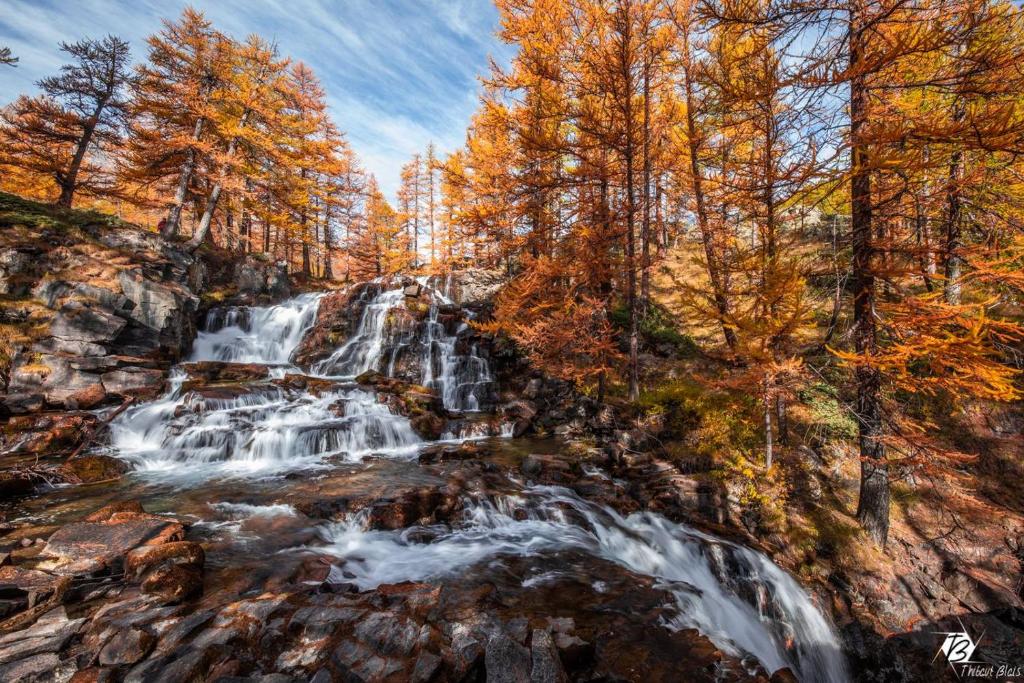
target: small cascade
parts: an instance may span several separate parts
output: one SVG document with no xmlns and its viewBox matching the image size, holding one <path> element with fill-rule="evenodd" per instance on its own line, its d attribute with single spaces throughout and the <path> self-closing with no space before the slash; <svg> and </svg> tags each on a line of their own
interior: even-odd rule
<svg viewBox="0 0 1024 683">
<path fill-rule="evenodd" d="M 312 368 L 312 373 L 321 376 L 355 377 L 369 370 L 378 370 L 385 348 L 385 329 L 390 311 L 405 302 L 403 290 L 399 288 L 382 292 L 365 304 L 359 324 L 355 333 L 350 339 L 327 358 L 314 364 Z"/>
<path fill-rule="evenodd" d="M 769 672 L 790 666 L 800 680 L 839 683 L 848 680 L 843 655 L 830 625 L 795 580 L 760 553 L 670 521 L 654 513 L 642 512 L 623 517 L 610 508 L 585 501 L 570 490 L 556 487 L 533 487 L 518 495 L 466 501 L 463 522 L 450 529 L 439 527 L 406 529 L 400 532 L 367 530 L 365 513 L 325 528 L 323 533 L 329 553 L 345 558 L 358 557 L 359 561 L 344 564 L 360 588 L 367 589 L 386 583 L 423 580 L 457 574 L 479 564 L 505 556 L 535 557 L 567 551 L 580 552 L 654 579 L 675 598 L 678 610 L 670 628 L 696 628 L 723 650 L 735 656 L 754 655 Z"/>
<path fill-rule="evenodd" d="M 190 361 L 213 361 L 286 365 L 305 334 L 315 322 L 321 294 L 306 293 L 271 307 L 223 307 L 211 309 L 207 316 L 203 330 L 199 332 L 194 342 Z"/>
<path fill-rule="evenodd" d="M 455 306 L 451 298 L 453 280 L 450 272 L 437 288 L 429 285 L 438 278 L 419 278 L 418 283 L 430 291 L 431 303 L 425 326 L 424 348 L 421 361 L 423 385 L 436 390 L 441 397 L 446 409 L 459 412 L 478 412 L 483 410 L 491 395 L 494 381 L 488 361 L 480 355 L 476 344 L 470 345 L 468 354 L 458 352 L 460 335 L 468 329 L 468 325 L 461 321 L 453 334 L 448 333 L 445 324 L 439 321 L 442 306 L 450 308 Z M 472 317 L 467 310 L 465 316 Z"/>
<path fill-rule="evenodd" d="M 239 394 L 222 398 L 181 391 L 179 386 L 161 399 L 129 410 L 111 424 L 112 444 L 119 456 L 131 462 L 139 472 L 155 474 L 164 473 L 174 478 L 200 478 L 264 475 L 317 465 L 330 455 L 353 463 L 369 453 L 406 456 L 415 454 L 421 442 L 404 417 L 394 415 L 370 392 L 357 388 L 342 388 L 317 396 L 287 391 L 272 385 L 254 386 Z"/>
</svg>

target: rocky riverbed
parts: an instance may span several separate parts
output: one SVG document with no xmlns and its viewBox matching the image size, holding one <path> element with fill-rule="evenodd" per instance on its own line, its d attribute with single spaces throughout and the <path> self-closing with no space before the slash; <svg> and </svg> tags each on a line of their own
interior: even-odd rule
<svg viewBox="0 0 1024 683">
<path fill-rule="evenodd" d="M 96 228 L 86 250 L 80 241 L 30 254 L 21 246 L 3 255 L 5 286 L 29 302 L 34 338 L 14 350 L 4 408 L 0 557 L 0 680 L 117 681 L 261 680 L 266 681 L 903 680 L 949 676 L 921 631 L 886 639 L 861 612 L 886 601 L 886 584 L 864 581 L 801 584 L 769 558 L 795 568 L 793 553 L 750 531 L 725 485 L 663 458 L 657 436 L 672 438 L 665 425 L 641 423 L 630 411 L 596 402 L 534 371 L 508 348 L 474 330 L 473 321 L 485 315 L 502 275 L 475 271 L 445 280 L 403 279 L 293 295 L 278 265 L 249 257 L 220 272 L 148 234 Z M 922 605 L 958 599 L 982 600 L 970 628 L 988 629 L 991 647 L 1011 654 L 1021 636 L 1013 615 L 989 610 L 976 585 L 954 586 L 943 578 Z M 216 278 L 230 282 L 230 300 L 204 303 L 192 291 Z M 1012 550 L 993 554 L 992 567 L 1016 561 Z M 924 558 L 914 580 L 928 572 Z"/>
</svg>

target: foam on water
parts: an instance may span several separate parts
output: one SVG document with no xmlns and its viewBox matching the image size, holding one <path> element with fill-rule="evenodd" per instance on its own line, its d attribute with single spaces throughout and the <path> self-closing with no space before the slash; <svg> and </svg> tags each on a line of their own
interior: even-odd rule
<svg viewBox="0 0 1024 683">
<path fill-rule="evenodd" d="M 407 529 L 399 532 L 367 530 L 363 514 L 326 527 L 323 532 L 331 555 L 361 558 L 344 566 L 361 588 L 372 588 L 380 584 L 422 580 L 459 573 L 479 563 L 503 556 L 533 556 L 569 550 L 582 551 L 645 576 L 654 577 L 674 598 L 679 609 L 671 628 L 697 628 L 730 655 L 753 654 L 770 672 L 789 665 L 803 681 L 841 682 L 848 679 L 844 659 L 830 625 L 796 581 L 762 554 L 646 512 L 623 517 L 610 508 L 587 502 L 565 488 L 534 487 L 519 495 L 467 501 L 462 522 L 451 529 L 439 526 L 428 529 L 435 539 L 421 543 L 423 529 Z"/>
<path fill-rule="evenodd" d="M 305 334 L 314 325 L 322 293 L 305 293 L 274 306 L 264 307 L 237 307 L 215 308 L 208 313 L 203 330 L 197 334 L 189 361 L 214 361 L 284 365 L 289 364 L 293 353 Z"/>
</svg>

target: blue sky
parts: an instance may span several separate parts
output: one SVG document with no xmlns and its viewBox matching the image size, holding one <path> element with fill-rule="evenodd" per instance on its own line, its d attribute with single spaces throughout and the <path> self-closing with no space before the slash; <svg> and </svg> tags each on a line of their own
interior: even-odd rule
<svg viewBox="0 0 1024 683">
<path fill-rule="evenodd" d="M 218 28 L 238 38 L 254 32 L 277 40 L 283 53 L 308 63 L 323 80 L 335 121 L 344 131 L 366 168 L 376 174 L 385 192 L 392 197 L 397 189 L 400 165 L 433 140 L 443 152 L 461 145 L 469 118 L 476 107 L 480 75 L 487 73 L 489 56 L 504 64 L 512 52 L 493 36 L 499 17 L 490 0 L 229 0 L 187 2 L 176 0 L 0 0 L 0 45 L 8 45 L 20 60 L 17 68 L 0 68 L 0 105 L 10 103 L 19 93 L 36 92 L 34 81 L 56 72 L 63 61 L 57 43 L 113 33 L 131 41 L 135 60 L 145 58 L 145 37 L 159 29 L 161 17 L 176 17 L 187 3 L 204 12 Z"/>
</svg>

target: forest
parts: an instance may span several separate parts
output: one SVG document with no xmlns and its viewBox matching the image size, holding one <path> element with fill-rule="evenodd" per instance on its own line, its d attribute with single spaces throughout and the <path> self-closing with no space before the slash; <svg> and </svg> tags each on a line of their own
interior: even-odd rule
<svg viewBox="0 0 1024 683">
<path fill-rule="evenodd" d="M 1024 378 L 1024 13 L 1002 0 L 497 0 L 496 38 L 512 52 L 480 70 L 477 105 L 457 149 L 430 144 L 403 164 L 394 198 L 362 163 L 318 75 L 273 38 L 228 35 L 195 7 L 167 19 L 139 46 L 113 33 L 52 47 L 66 64 L 0 110 L 0 379 L 4 385 L 0 530 L 0 679 L 27 671 L 24 680 L 216 680 L 397 680 L 894 680 L 1012 679 L 1024 664 L 1024 629 L 1014 611 L 1024 606 Z M 101 578 L 189 612 L 213 596 L 288 595 L 289 582 L 252 558 L 283 552 L 335 602 L 304 595 L 283 636 L 270 631 L 164 645 L 158 628 L 106 624 L 115 608 L 81 614 L 89 634 L 129 629 L 135 640 L 85 635 L 74 679 L 8 651 L 38 600 L 18 571 L 44 573 L 48 606 L 112 599 L 68 597 Z M 106 573 L 54 570 L 84 561 L 53 540 L 95 507 L 139 499 L 134 515 L 192 515 L 170 544 L 193 544 L 149 564 L 135 543 Z M 313 608 L 358 610 L 377 630 L 374 641 L 342 617 L 298 616 Z M 284 543 L 239 551 L 202 524 Z M 379 619 L 435 630 L 415 648 Z M 540 571 L 590 576 L 608 595 Z M 22 57 L 0 44 L 0 72 L 23 67 Z M 203 603 L 218 624 L 240 604 Z M 434 623 L 417 611 L 421 600 L 442 605 Z M 936 633 L 972 642 L 966 656 L 940 637 Z M 661 624 L 624 617 L 604 599 Z M 47 654 L 64 663 L 71 636 Z M 89 487 L 115 480 L 113 498 Z M 114 678 L 78 678 L 98 667 Z"/>
</svg>

